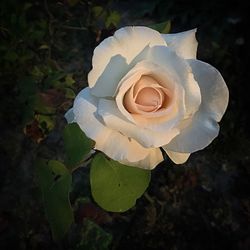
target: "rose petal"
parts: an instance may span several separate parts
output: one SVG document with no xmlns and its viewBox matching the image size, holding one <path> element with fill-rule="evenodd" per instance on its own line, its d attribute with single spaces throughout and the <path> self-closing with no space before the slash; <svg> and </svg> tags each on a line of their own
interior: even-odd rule
<svg viewBox="0 0 250 250">
<path fill-rule="evenodd" d="M 123 161 L 122 163 L 128 165 L 139 167 L 144 169 L 148 169 L 151 170 L 155 168 L 159 163 L 163 161 L 163 157 L 161 152 L 159 148 L 150 148 L 152 149 L 148 149 L 148 155 L 144 159 L 139 161 L 135 163 L 131 163 L 127 161 Z"/>
<path fill-rule="evenodd" d="M 129 72 L 120 82 L 117 89 L 116 102 L 119 110 L 127 119 L 141 127 L 147 128 L 151 128 L 152 130 L 160 132 L 160 131 L 165 132 L 169 129 L 176 125 L 176 123 L 183 119 L 184 115 L 185 106 L 184 101 L 184 92 L 183 88 L 181 84 L 177 82 L 176 77 L 169 73 L 167 69 L 165 69 L 158 65 L 147 61 L 141 61 L 131 70 Z M 133 91 L 128 90 L 140 79 L 142 75 L 149 75 L 156 79 L 160 82 L 163 87 L 169 89 L 173 96 L 171 104 L 165 109 L 157 111 L 159 112 L 144 113 L 143 115 L 139 114 L 138 115 L 135 113 L 140 113 L 137 108 L 133 101 Z M 124 106 L 125 94 L 128 94 L 128 100 L 125 104 L 126 108 Z M 129 113 L 128 110 L 134 110 L 133 114 Z"/>
<path fill-rule="evenodd" d="M 212 66 L 206 63 L 196 60 L 188 60 L 188 61 L 192 68 L 195 78 L 199 84 L 201 90 L 202 100 L 199 111 L 195 114 L 189 126 L 182 130 L 180 134 L 173 139 L 166 147 L 169 150 L 186 153 L 191 153 L 202 149 L 211 143 L 214 138 L 216 138 L 219 132 L 219 127 L 218 123 L 221 119 L 225 111 L 228 104 L 229 94 L 228 89 L 220 73 Z"/>
<path fill-rule="evenodd" d="M 159 104 L 161 101 L 160 99 L 161 97 L 156 89 L 147 87 L 140 90 L 140 91 L 137 95 L 136 100 L 135 100 L 137 104 L 144 106 L 158 106 L 158 102 Z"/>
<path fill-rule="evenodd" d="M 148 149 L 143 147 L 133 139 L 130 139 L 118 132 L 112 130 L 106 127 L 96 113 L 97 109 L 97 98 L 93 97 L 90 93 L 90 88 L 85 88 L 78 94 L 76 98 L 74 103 L 73 110 L 75 115 L 75 119 L 78 124 L 85 134 L 96 142 L 95 148 L 103 152 L 111 158 L 120 162 L 125 162 L 129 165 L 133 166 L 137 166 L 137 161 L 145 161 L 148 157 L 152 157 L 152 149 Z M 154 162 L 158 162 L 160 158 L 156 158 Z M 143 167 L 149 168 L 153 166 L 146 166 Z M 153 159 L 150 160 L 154 161 Z"/>
<path fill-rule="evenodd" d="M 178 56 L 175 52 L 171 50 L 167 47 L 160 46 L 156 46 L 151 48 L 148 55 L 148 60 L 154 63 L 161 65 L 164 69 L 172 74 L 177 80 L 178 78 L 178 83 L 182 85 L 185 91 L 185 118 L 187 118 L 195 113 L 198 109 L 201 102 L 201 96 L 200 89 L 198 84 L 195 80 L 192 73 L 191 69 L 188 63 L 183 59 Z"/>
<path fill-rule="evenodd" d="M 129 112 L 134 113 L 139 113 L 143 114 L 145 112 L 138 112 L 137 106 L 138 107 L 141 101 L 142 97 L 143 97 L 144 101 L 144 103 L 153 104 L 151 105 L 144 105 L 144 109 L 149 110 L 154 109 L 151 111 L 156 111 L 162 108 L 168 108 L 172 101 L 174 93 L 175 92 L 173 86 L 175 84 L 169 84 L 168 88 L 164 87 L 163 86 L 163 85 L 168 86 L 165 82 L 170 80 L 163 79 L 159 79 L 162 81 L 160 83 L 151 76 L 147 75 L 142 75 L 139 81 L 134 84 L 128 91 L 125 95 L 124 102 L 124 106 L 130 108 L 132 104 L 134 104 L 132 110 L 128 110 Z M 145 95 L 145 89 L 152 92 L 150 94 Z M 139 96 L 139 94 L 143 93 L 144 92 L 143 96 Z M 153 95 L 155 96 L 155 100 L 152 99 Z M 155 92 L 153 93 L 152 93 L 153 90 Z M 147 107 L 149 106 L 150 108 Z"/>
<path fill-rule="evenodd" d="M 165 150 L 164 147 L 163 148 L 171 160 L 176 164 L 181 164 L 185 163 L 188 159 L 190 155 L 190 153 L 181 153 L 168 150 Z"/>
<path fill-rule="evenodd" d="M 166 144 L 179 133 L 179 130 L 174 128 L 170 128 L 163 133 L 161 132 L 155 131 L 145 128 L 139 127 L 129 121 L 122 115 L 117 107 L 115 102 L 110 100 L 100 99 L 98 106 L 98 113 L 102 118 L 107 127 L 123 134 L 130 138 L 134 139 L 142 145 L 143 147 L 148 148 L 155 147 L 159 147 Z"/>
<path fill-rule="evenodd" d="M 91 90 L 93 94 L 100 97 L 113 96 L 117 85 L 120 79 L 128 72 L 131 67 L 129 65 L 133 60 L 136 57 L 148 46 L 161 45 L 166 46 L 166 43 L 160 33 L 152 29 L 145 27 L 136 26 L 136 27 L 130 26 L 132 27 L 125 27 L 120 29 L 115 32 L 114 36 L 108 38 L 99 44 L 94 51 L 92 62 L 93 67 L 91 71 L 89 72 L 88 77 L 89 86 L 94 89 Z"/>
<path fill-rule="evenodd" d="M 75 116 L 73 112 L 73 108 L 70 109 L 66 112 L 64 116 L 68 123 L 72 123 L 75 122 Z"/>
<path fill-rule="evenodd" d="M 161 91 L 161 87 L 162 88 L 159 84 L 153 77 L 145 75 L 142 75 L 138 81 L 134 83 L 131 87 L 127 92 L 124 97 L 123 103 L 126 110 L 133 114 L 134 113 L 140 113 L 156 111 L 159 107 L 156 106 L 157 102 L 159 103 L 158 105 L 161 106 L 163 102 L 163 94 L 164 96 L 166 91 Z M 155 101 L 153 100 L 153 94 L 154 96 Z M 147 103 L 147 105 L 144 104 Z"/>
<path fill-rule="evenodd" d="M 126 74 L 129 69 L 129 65 L 127 63 L 125 58 L 120 55 L 116 55 L 112 57 L 111 57 L 110 61 L 109 61 L 104 69 L 102 69 L 101 65 L 96 65 L 95 67 L 93 63 L 94 68 L 89 72 L 88 77 L 88 81 L 90 87 L 91 85 L 91 94 L 97 97 L 110 97 L 114 96 L 115 91 L 118 84 L 122 77 Z M 94 78 L 97 76 L 95 72 L 100 72 L 98 71 L 102 72 L 100 76 L 96 79 Z M 95 81 L 95 83 L 93 79 L 91 78 L 95 79 Z M 109 53 L 108 51 L 105 53 Z"/>
<path fill-rule="evenodd" d="M 191 30 L 179 33 L 173 34 L 162 34 L 162 36 L 165 40 L 167 44 L 169 47 L 170 48 L 175 51 L 177 55 L 185 59 L 196 59 L 197 49 L 198 44 L 195 35 L 197 29 L 192 29 L 194 30 Z"/>
<path fill-rule="evenodd" d="M 224 80 L 219 71 L 209 64 L 198 60 L 188 60 L 193 72 L 195 78 L 200 86 L 202 98 L 202 102 L 200 110 L 207 113 L 214 119 L 219 122 L 224 114 L 228 105 L 229 97 L 229 92 L 226 84 Z"/>
</svg>

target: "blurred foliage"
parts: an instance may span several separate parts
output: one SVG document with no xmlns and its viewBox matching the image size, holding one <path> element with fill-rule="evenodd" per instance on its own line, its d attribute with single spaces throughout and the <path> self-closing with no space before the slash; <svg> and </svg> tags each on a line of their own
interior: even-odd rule
<svg viewBox="0 0 250 250">
<path fill-rule="evenodd" d="M 106 232 L 100 227 L 90 220 L 86 219 L 83 224 L 82 231 L 82 237 L 81 241 L 77 244 L 76 249 L 77 250 L 83 250 L 87 249 L 92 250 L 96 250 L 101 249 L 106 250 L 110 249 L 110 247 L 112 240 L 112 235 Z"/>
<path fill-rule="evenodd" d="M 66 233 L 73 222 L 73 216 L 70 203 L 68 196 L 70 191 L 72 178 L 70 173 L 64 165 L 60 161 L 51 160 L 47 162 L 43 160 L 39 160 L 37 163 L 37 172 L 40 186 L 42 191 L 45 209 L 46 213 L 52 232 L 53 237 L 55 241 L 61 240 Z"/>
<path fill-rule="evenodd" d="M 0 155 L 1 159 L 0 206 L 0 249 L 174 249 L 222 249 L 239 249 L 246 250 L 250 248 L 249 227 L 250 222 L 249 180 L 250 140 L 248 107 L 250 107 L 248 66 L 249 50 L 247 29 L 248 9 L 245 1 L 207 1 L 157 0 L 153 1 L 97 0 L 69 0 L 51 1 L 5 0 L 0 2 L 0 58 L 1 100 L 0 111 L 1 125 Z M 198 58 L 211 64 L 220 70 L 230 89 L 230 101 L 228 110 L 221 123 L 221 131 L 219 137 L 206 149 L 193 155 L 185 166 L 175 166 L 168 162 L 162 163 L 152 174 L 151 184 L 143 199 L 139 200 L 133 209 L 123 214 L 108 213 L 99 208 L 92 199 L 89 180 L 89 168 L 85 167 L 78 168 L 72 175 L 72 188 L 68 191 L 68 184 L 64 186 L 70 194 L 70 205 L 74 212 L 74 222 L 59 244 L 53 242 L 41 200 L 45 191 L 47 198 L 56 201 L 59 197 L 56 190 L 63 182 L 71 182 L 67 170 L 61 164 L 54 177 L 50 165 L 44 165 L 44 173 L 50 175 L 50 183 L 45 185 L 41 193 L 37 184 L 43 180 L 35 176 L 35 162 L 38 157 L 63 161 L 68 150 L 64 146 L 62 134 L 65 123 L 63 116 L 66 110 L 72 106 L 72 100 L 81 88 L 87 85 L 87 73 L 91 67 L 91 58 L 93 50 L 100 41 L 113 34 L 116 28 L 127 25 L 143 25 L 149 26 L 157 24 L 159 32 L 168 32 L 171 24 L 171 32 L 178 32 L 198 27 L 197 37 L 199 42 Z M 72 218 L 69 214 L 66 221 L 62 220 L 54 223 L 54 238 L 60 238 L 65 233 L 57 231 L 57 223 L 65 223 L 66 228 Z M 47 214 L 60 212 L 56 207 L 47 207 Z"/>
</svg>

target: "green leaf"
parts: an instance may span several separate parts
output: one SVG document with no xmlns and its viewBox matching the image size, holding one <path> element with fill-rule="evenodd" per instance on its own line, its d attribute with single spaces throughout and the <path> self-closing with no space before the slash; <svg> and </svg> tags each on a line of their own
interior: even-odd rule
<svg viewBox="0 0 250 250">
<path fill-rule="evenodd" d="M 23 10 L 24 12 L 31 8 L 33 5 L 34 4 L 29 3 L 25 3 L 23 7 Z"/>
<path fill-rule="evenodd" d="M 61 240 L 68 230 L 73 222 L 73 214 L 69 199 L 69 191 L 71 186 L 72 178 L 71 174 L 68 170 L 61 162 L 53 160 L 48 161 L 44 160 L 39 160 L 37 163 L 37 171 L 39 184 L 42 191 L 45 210 L 51 229 L 53 237 L 55 241 Z"/>
<path fill-rule="evenodd" d="M 49 49 L 49 46 L 46 44 L 44 44 L 40 46 L 39 49 Z"/>
<path fill-rule="evenodd" d="M 95 18 L 99 17 L 102 13 L 103 11 L 103 7 L 99 6 L 94 6 L 92 9 L 93 14 Z"/>
<path fill-rule="evenodd" d="M 82 229 L 82 238 L 76 247 L 76 250 L 87 250 L 85 249 L 92 250 L 97 250 L 99 249 L 104 250 L 108 250 L 110 249 L 110 245 L 112 242 L 112 235 L 106 232 L 99 226 L 93 222 L 87 219 L 84 219 L 84 221 Z"/>
<path fill-rule="evenodd" d="M 91 165 L 90 176 L 91 189 L 92 195 L 95 201 L 104 209 L 108 211 L 117 212 L 123 212 L 129 209 L 135 205 L 136 199 L 140 197 L 145 191 L 149 184 L 151 176 L 151 171 L 123 165 L 118 162 L 112 160 L 108 160 L 103 154 L 99 154 L 94 157 Z"/>
<path fill-rule="evenodd" d="M 37 94 L 35 100 L 34 106 L 34 110 L 38 113 L 45 114 L 45 115 L 54 114 L 56 110 L 56 108 L 49 106 L 45 103 L 41 96 Z"/>
<path fill-rule="evenodd" d="M 57 87 L 59 85 L 60 87 L 60 82 L 58 81 L 65 77 L 66 74 L 63 72 L 57 71 L 53 71 L 55 72 L 50 73 L 47 78 L 46 78 L 44 82 L 44 86 L 48 88 L 51 87 Z"/>
<path fill-rule="evenodd" d="M 43 76 L 44 78 L 44 73 L 42 71 L 40 67 L 36 66 L 34 66 L 34 68 L 32 70 L 31 75 L 35 78 L 33 79 L 42 80 Z"/>
<path fill-rule="evenodd" d="M 11 62 L 15 62 L 18 58 L 18 56 L 16 52 L 12 50 L 9 51 L 8 50 L 4 57 L 5 59 L 6 60 Z"/>
<path fill-rule="evenodd" d="M 171 21 L 168 21 L 164 22 L 156 24 L 150 25 L 149 27 L 163 34 L 166 34 L 170 32 L 171 28 Z"/>
<path fill-rule="evenodd" d="M 109 28 L 112 24 L 115 27 L 117 27 L 119 23 L 121 18 L 120 14 L 116 11 L 112 11 L 108 16 L 105 23 L 106 28 Z"/>
<path fill-rule="evenodd" d="M 65 145 L 65 149 L 67 158 L 66 161 L 66 165 L 71 169 L 75 168 L 78 164 L 84 160 L 94 146 L 94 142 L 86 136 L 82 130 L 80 128 L 77 123 L 71 123 L 66 126 L 63 132 L 63 136 Z"/>
<path fill-rule="evenodd" d="M 77 4 L 79 4 L 77 3 L 81 1 L 79 0 L 68 0 L 69 5 L 73 7 L 74 6 Z"/>
<path fill-rule="evenodd" d="M 65 88 L 65 97 L 69 99 L 74 99 L 76 96 L 74 91 L 70 88 Z"/>
<path fill-rule="evenodd" d="M 68 74 L 67 76 L 66 74 L 65 81 L 65 85 L 69 87 L 72 87 L 75 82 L 74 78 L 73 80 L 73 75 L 72 74 Z"/>
<path fill-rule="evenodd" d="M 37 116 L 36 114 L 36 118 L 39 123 L 41 128 L 44 130 L 44 129 L 48 130 L 49 133 L 53 128 L 54 130 L 55 122 L 55 116 L 51 116 L 38 114 Z"/>
<path fill-rule="evenodd" d="M 35 80 L 31 77 L 26 77 L 24 78 L 19 80 L 18 84 L 19 94 L 19 100 L 23 102 L 27 101 L 28 100 L 32 97 L 33 100 L 35 94 L 37 90 L 37 85 Z"/>
</svg>

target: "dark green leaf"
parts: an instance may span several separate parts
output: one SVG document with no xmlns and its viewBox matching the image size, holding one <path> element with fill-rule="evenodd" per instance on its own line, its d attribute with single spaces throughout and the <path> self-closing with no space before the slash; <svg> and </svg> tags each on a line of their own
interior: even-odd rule
<svg viewBox="0 0 250 250">
<path fill-rule="evenodd" d="M 70 88 L 65 88 L 65 97 L 69 99 L 74 99 L 75 97 L 76 96 L 74 91 Z"/>
<path fill-rule="evenodd" d="M 12 50 L 11 50 L 7 52 L 4 57 L 5 59 L 6 60 L 11 62 L 15 62 L 18 58 L 18 56 L 16 52 Z"/>
<path fill-rule="evenodd" d="M 54 130 L 55 122 L 55 118 L 54 116 L 42 115 L 38 114 L 37 116 L 36 114 L 36 118 L 39 123 L 41 128 L 44 129 L 46 129 L 48 132 L 52 130 L 53 128 Z"/>
<path fill-rule="evenodd" d="M 115 27 L 117 27 L 119 23 L 121 18 L 120 14 L 116 11 L 112 11 L 108 16 L 106 21 L 105 24 L 106 28 L 109 28 L 112 24 Z"/>
<path fill-rule="evenodd" d="M 87 249 L 92 250 L 96 250 L 100 249 L 102 250 L 106 250 L 110 249 L 110 245 L 112 241 L 112 235 L 104 231 L 103 229 L 93 222 L 89 220 L 85 219 L 84 222 L 82 230 L 82 237 L 81 241 L 77 244 L 76 250 L 85 250 Z"/>
<path fill-rule="evenodd" d="M 69 87 L 72 87 L 75 82 L 74 78 L 73 80 L 73 75 L 72 74 L 68 74 L 67 76 L 66 74 L 65 81 L 65 85 Z"/>
<path fill-rule="evenodd" d="M 92 160 L 90 175 L 91 189 L 94 200 L 103 208 L 108 211 L 117 212 L 123 212 L 134 206 L 136 202 L 136 199 L 140 197 L 145 191 L 149 184 L 151 175 L 151 171 L 133 167 L 123 165 L 118 162 L 112 160 L 108 160 L 103 154 L 99 154 Z"/>
<path fill-rule="evenodd" d="M 150 25 L 149 27 L 153 29 L 158 31 L 159 32 L 163 34 L 166 34 L 170 32 L 171 28 L 171 22 L 169 21 L 165 21 L 167 22 L 164 22 L 156 24 Z"/>
<path fill-rule="evenodd" d="M 80 0 L 68 0 L 69 5 L 71 6 L 75 6 Z"/>
<path fill-rule="evenodd" d="M 54 114 L 56 110 L 55 108 L 50 106 L 46 103 L 45 102 L 41 96 L 42 95 L 36 95 L 34 107 L 34 110 L 38 113 L 47 115 L 50 114 Z"/>
<path fill-rule="evenodd" d="M 43 195 L 44 205 L 46 213 L 51 229 L 53 237 L 55 241 L 61 240 L 66 233 L 69 229 L 73 221 L 73 214 L 69 199 L 69 191 L 71 186 L 72 176 L 68 170 L 61 162 L 52 160 L 51 161 L 39 160 L 37 163 L 37 171 L 39 183 Z"/>
<path fill-rule="evenodd" d="M 96 18 L 100 16 L 101 15 L 103 11 L 103 7 L 99 6 L 94 6 L 92 9 L 92 11 L 95 18 L 96 16 Z"/>
<path fill-rule="evenodd" d="M 53 87 L 57 87 L 59 85 L 60 87 L 60 83 L 59 80 L 60 80 L 65 77 L 66 74 L 64 72 L 56 71 L 48 75 L 48 76 L 44 82 L 44 86 L 48 87 L 46 88 Z"/>
<path fill-rule="evenodd" d="M 49 49 L 49 46 L 46 44 L 44 44 L 40 46 L 39 49 Z"/>
<path fill-rule="evenodd" d="M 63 135 L 65 145 L 65 149 L 67 157 L 66 162 L 67 166 L 71 168 L 72 169 L 76 167 L 81 161 L 83 161 L 90 152 L 93 146 L 94 146 L 94 142 L 87 137 L 86 136 L 80 128 L 77 123 L 71 123 L 66 126 L 64 130 Z"/>
</svg>

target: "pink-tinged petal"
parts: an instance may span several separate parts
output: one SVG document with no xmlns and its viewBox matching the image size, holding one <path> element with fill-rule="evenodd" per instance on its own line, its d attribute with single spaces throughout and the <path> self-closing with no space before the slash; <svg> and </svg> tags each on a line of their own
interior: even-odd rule
<svg viewBox="0 0 250 250">
<path fill-rule="evenodd" d="M 89 88 L 85 88 L 78 94 L 76 98 L 74 103 L 73 110 L 75 115 L 75 119 L 78 124 L 85 134 L 96 142 L 95 147 L 96 149 L 101 151 L 111 158 L 120 162 L 126 162 L 130 165 L 137 166 L 137 162 L 145 160 L 151 153 L 151 149 L 145 148 L 133 139 L 128 138 L 120 133 L 106 127 L 97 113 L 97 109 L 98 99 L 92 96 L 90 92 Z M 145 168 L 150 168 L 150 166 L 145 166 Z"/>
<path fill-rule="evenodd" d="M 99 44 L 94 51 L 92 62 L 93 69 L 89 73 L 88 78 L 89 86 L 92 88 L 91 93 L 99 97 L 113 96 L 119 80 L 134 66 L 130 64 L 136 64 L 140 59 L 140 54 L 143 54 L 145 49 L 147 50 L 147 47 L 158 45 L 166 46 L 166 43 L 160 33 L 152 29 L 146 27 L 134 26 L 122 28 L 116 31 L 113 36 L 106 39 Z M 137 57 L 138 61 L 134 59 Z"/>
<path fill-rule="evenodd" d="M 190 153 L 181 153 L 168 150 L 165 150 L 164 146 L 163 148 L 171 160 L 176 164 L 181 164 L 185 163 L 188 159 L 190 155 Z"/>
<path fill-rule="evenodd" d="M 111 129 L 115 131 L 125 135 L 130 138 L 135 140 L 140 143 L 143 147 L 148 148 L 154 148 L 159 147 L 168 143 L 179 133 L 179 130 L 174 128 L 170 128 L 163 133 L 156 130 L 155 131 L 145 128 L 139 127 L 126 119 L 121 113 L 117 107 L 116 103 L 111 100 L 100 99 L 98 106 L 98 114 L 103 120 L 106 126 Z"/>
<path fill-rule="evenodd" d="M 190 121 L 189 125 L 181 131 L 181 133 L 172 140 L 166 147 L 169 150 L 186 153 L 191 153 L 202 149 L 209 145 L 217 136 L 219 132 L 219 127 L 218 123 L 221 119 L 226 109 L 228 104 L 229 94 L 228 89 L 220 73 L 212 66 L 206 63 L 196 60 L 188 60 L 191 67 L 196 80 L 199 84 L 201 92 L 202 98 L 202 102 L 198 111 Z"/>
<path fill-rule="evenodd" d="M 169 99 L 170 98 L 166 95 L 171 91 L 163 88 L 152 76 L 142 75 L 138 81 L 132 85 L 130 89 L 127 92 L 124 97 L 123 103 L 125 108 L 131 113 L 134 114 L 142 114 L 151 112 L 155 112 L 161 108 L 163 107 L 166 108 L 165 102 L 166 103 L 165 99 Z"/>
<path fill-rule="evenodd" d="M 173 34 L 162 34 L 162 36 L 165 40 L 167 44 L 171 49 L 175 51 L 177 55 L 185 59 L 196 59 L 197 49 L 198 44 L 195 36 L 197 29 L 187 31 Z"/>
<path fill-rule="evenodd" d="M 120 111 L 127 119 L 135 124 L 141 128 L 147 128 L 156 131 L 160 132 L 165 132 L 174 127 L 179 121 L 183 119 L 185 114 L 184 91 L 182 85 L 178 81 L 176 77 L 171 74 L 167 69 L 163 68 L 157 64 L 146 61 L 141 61 L 140 63 L 136 64 L 134 68 L 121 80 L 118 86 L 117 91 L 116 100 L 117 106 Z M 142 75 L 144 76 L 146 75 L 150 76 L 155 79 L 160 84 L 159 88 L 162 91 L 166 91 L 166 95 L 171 96 L 172 101 L 167 106 L 164 102 L 164 108 L 160 109 L 156 112 L 143 112 L 138 109 L 138 104 L 134 103 L 133 100 L 136 96 L 132 95 L 142 89 L 140 86 L 137 90 L 131 89 L 136 87 L 135 83 L 138 82 Z"/>
</svg>

